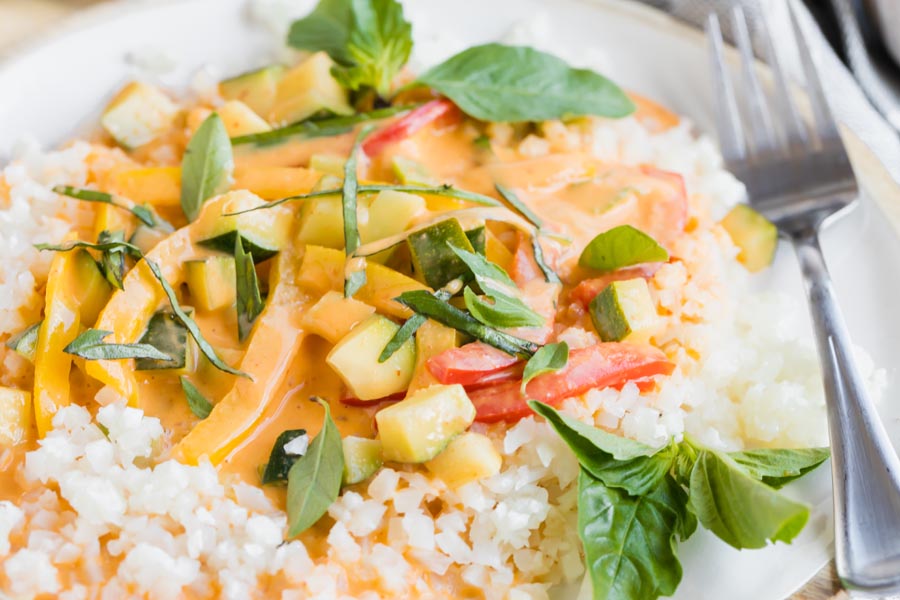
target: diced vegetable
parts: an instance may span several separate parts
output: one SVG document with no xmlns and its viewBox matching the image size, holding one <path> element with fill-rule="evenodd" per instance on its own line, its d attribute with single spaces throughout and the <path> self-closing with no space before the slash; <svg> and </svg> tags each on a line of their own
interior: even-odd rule
<svg viewBox="0 0 900 600">
<path fill-rule="evenodd" d="M 16 335 L 7 340 L 6 346 L 11 349 L 24 358 L 32 362 L 34 361 L 38 334 L 41 325 L 41 321 L 30 326 Z"/>
<path fill-rule="evenodd" d="M 475 432 L 466 432 L 452 440 L 443 451 L 425 464 L 426 468 L 449 486 L 455 488 L 473 481 L 477 481 L 498 474 L 502 465 L 502 458 L 490 439 L 486 436 Z"/>
<path fill-rule="evenodd" d="M 433 289 L 439 289 L 450 281 L 468 273 L 468 266 L 453 252 L 450 245 L 473 253 L 474 250 L 458 220 L 450 218 L 408 235 L 407 239 L 416 275 Z"/>
<path fill-rule="evenodd" d="M 216 110 L 222 120 L 229 137 L 236 137 L 244 135 L 259 133 L 271 130 L 271 125 L 244 103 L 238 100 L 231 100 L 220 106 Z"/>
<path fill-rule="evenodd" d="M 661 351 L 651 346 L 625 343 L 607 342 L 584 348 L 570 350 L 568 364 L 558 371 L 537 376 L 526 385 L 527 398 L 521 391 L 521 381 L 511 381 L 470 391 L 470 397 L 477 410 L 477 420 L 481 422 L 516 421 L 533 413 L 526 403 L 529 398 L 556 406 L 564 399 L 583 394 L 592 389 L 601 389 L 607 387 L 618 387 L 630 381 L 636 381 L 659 375 L 669 375 L 675 367 Z"/>
<path fill-rule="evenodd" d="M 219 85 L 219 90 L 222 97 L 228 100 L 236 100 L 241 101 L 261 117 L 268 118 L 274 104 L 279 82 L 283 76 L 285 69 L 280 65 L 271 65 L 221 81 Z"/>
<path fill-rule="evenodd" d="M 142 167 L 134 168 L 115 169 L 109 175 L 105 186 L 113 193 L 128 198 L 138 204 L 149 204 L 155 206 L 180 206 L 181 182 L 181 167 Z"/>
<path fill-rule="evenodd" d="M 177 106 L 162 92 L 149 84 L 134 81 L 121 90 L 106 108 L 100 120 L 102 126 L 119 144 L 127 149 L 134 149 L 151 141 L 171 127 L 178 110 Z"/>
<path fill-rule="evenodd" d="M 109 299 L 113 291 L 111 286 L 102 273 L 97 263 L 86 250 L 81 249 L 74 252 L 72 259 L 76 284 L 73 288 L 75 299 L 78 304 L 82 324 L 91 325 L 96 322 L 98 315 Z"/>
<path fill-rule="evenodd" d="M 342 485 L 346 486 L 362 482 L 370 478 L 383 465 L 382 450 L 382 443 L 378 440 L 351 436 L 342 439 L 344 462 Z"/>
<path fill-rule="evenodd" d="M 372 315 L 375 311 L 374 307 L 352 298 L 346 298 L 340 293 L 333 291 L 328 291 L 304 314 L 303 325 L 308 331 L 319 335 L 332 343 L 336 343 L 346 336 L 354 326 Z"/>
<path fill-rule="evenodd" d="M 185 326 L 181 323 L 170 310 L 160 310 L 150 319 L 146 331 L 138 342 L 150 345 L 172 358 L 172 360 L 164 360 L 144 358 L 135 359 L 135 370 L 171 370 L 176 373 L 182 374 L 195 370 L 196 353 L 192 347 L 192 341 Z"/>
<path fill-rule="evenodd" d="M 484 256 L 486 252 L 486 228 L 484 225 L 468 230 L 465 233 L 475 252 Z"/>
<path fill-rule="evenodd" d="M 9 447 L 17 445 L 28 438 L 32 422 L 32 393 L 22 390 L 0 387 L 0 447 Z"/>
<path fill-rule="evenodd" d="M 254 167 L 239 167 L 235 168 L 233 189 L 246 189 L 266 200 L 274 200 L 309 192 L 320 178 L 320 174 L 308 169 L 296 167 L 270 167 L 266 166 Z"/>
<path fill-rule="evenodd" d="M 346 161 L 346 157 L 332 154 L 314 154 L 310 157 L 309 168 L 320 173 L 333 175 L 337 177 L 343 177 L 344 166 Z"/>
<path fill-rule="evenodd" d="M 291 210 L 280 207 L 225 216 L 226 213 L 234 213 L 265 204 L 263 200 L 249 192 L 241 190 L 228 193 L 223 200 L 212 210 L 205 210 L 198 219 L 195 237 L 201 245 L 229 254 L 233 253 L 236 236 L 240 235 L 244 242 L 245 249 L 253 255 L 254 261 L 258 262 L 268 259 L 286 245 L 292 224 L 293 216 Z"/>
<path fill-rule="evenodd" d="M 435 385 L 418 391 L 410 397 L 383 409 L 375 415 L 385 460 L 406 463 L 421 463 L 432 459 L 445 449 L 452 440 L 467 429 L 473 422 L 476 412 L 463 387 L 459 385 Z"/>
<path fill-rule="evenodd" d="M 437 182 L 424 165 L 416 161 L 398 155 L 393 157 L 391 162 L 394 173 L 397 178 L 402 184 L 433 185 L 437 185 Z"/>
<path fill-rule="evenodd" d="M 102 232 L 126 232 L 132 229 L 132 220 L 130 214 L 118 207 L 108 204 L 99 204 L 96 209 L 96 213 L 93 231 L 94 239 L 98 238 Z"/>
<path fill-rule="evenodd" d="M 457 346 L 459 342 L 459 332 L 429 319 L 424 322 L 415 333 L 416 355 L 416 364 L 413 377 L 408 386 L 407 396 L 410 396 L 419 390 L 440 382 L 431 372 L 428 365 L 433 357 L 439 356 L 445 352 Z"/>
<path fill-rule="evenodd" d="M 409 340 L 385 362 L 379 363 L 378 358 L 383 348 L 399 328 L 394 322 L 380 315 L 373 315 L 353 328 L 328 354 L 326 361 L 342 379 L 355 397 L 361 400 L 376 400 L 400 391 L 406 389 L 412 376 L 415 364 L 415 347 L 413 341 Z"/>
<path fill-rule="evenodd" d="M 774 259 L 778 241 L 778 232 L 776 226 L 748 205 L 740 204 L 733 207 L 721 222 L 722 227 L 726 230 L 734 243 L 740 250 L 737 258 L 750 272 L 758 272 L 770 265 Z"/>
<path fill-rule="evenodd" d="M 648 342 L 651 336 L 659 332 L 660 320 L 646 281 L 642 277 L 628 280 L 612 282 L 591 301 L 589 309 L 593 324 L 601 339 L 606 342 L 613 341 Z"/>
<path fill-rule="evenodd" d="M 156 228 L 149 227 L 143 224 L 137 227 L 128 242 L 136 246 L 145 254 L 149 253 L 154 247 L 168 236 L 166 232 Z"/>
<path fill-rule="evenodd" d="M 519 358 L 480 342 L 473 342 L 457 348 L 451 348 L 429 359 L 427 365 L 430 372 L 440 383 L 447 384 L 457 383 L 468 386 L 483 383 L 500 381 L 517 378 L 521 373 L 521 362 Z"/>
<path fill-rule="evenodd" d="M 303 243 L 330 248 L 340 249 L 344 247 L 343 221 L 341 199 L 337 197 L 320 197 L 310 199 L 304 202 L 300 214 L 300 223 L 298 231 L 298 239 Z"/>
<path fill-rule="evenodd" d="M 192 300 L 197 307 L 203 310 L 210 311 L 233 305 L 236 298 L 235 281 L 235 259 L 230 256 L 216 256 L 198 260 L 185 261 L 186 274 L 186 281 Z"/>
<path fill-rule="evenodd" d="M 425 201 L 421 196 L 397 191 L 388 190 L 380 192 L 373 198 L 368 206 L 368 220 L 359 222 L 360 237 L 363 243 L 367 243 L 397 234 L 407 229 L 412 223 L 415 218 L 425 210 Z"/>
<path fill-rule="evenodd" d="M 587 309 L 594 298 L 612 282 L 638 278 L 648 279 L 656 273 L 663 263 L 648 263 L 643 265 L 621 269 L 595 278 L 583 279 L 570 293 L 570 299 Z"/>
<path fill-rule="evenodd" d="M 326 112 L 338 115 L 348 115 L 354 112 L 348 101 L 348 93 L 333 77 L 331 70 L 335 65 L 325 52 L 317 52 L 296 66 L 285 72 L 278 85 L 274 103 L 271 113 L 271 122 L 279 124 L 286 124 L 296 122 L 321 112 Z"/>
</svg>

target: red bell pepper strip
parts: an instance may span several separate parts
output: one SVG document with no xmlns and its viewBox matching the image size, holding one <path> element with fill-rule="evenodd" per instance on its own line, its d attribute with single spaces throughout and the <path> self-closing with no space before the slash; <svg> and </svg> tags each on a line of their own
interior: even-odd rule
<svg viewBox="0 0 900 600">
<path fill-rule="evenodd" d="M 367 138 L 361 147 L 366 155 L 371 158 L 377 155 L 388 145 L 408 138 L 426 126 L 445 115 L 454 111 L 459 112 L 456 106 L 448 99 L 440 98 L 426 103 L 394 121 Z"/>
</svg>

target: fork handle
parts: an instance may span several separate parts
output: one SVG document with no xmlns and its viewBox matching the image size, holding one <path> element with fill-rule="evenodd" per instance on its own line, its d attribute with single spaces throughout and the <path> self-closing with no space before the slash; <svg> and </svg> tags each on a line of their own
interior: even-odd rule
<svg viewBox="0 0 900 600">
<path fill-rule="evenodd" d="M 877 593 L 900 592 L 900 462 L 856 366 L 849 334 L 819 244 L 817 231 L 812 229 L 791 235 L 804 277 L 822 364 L 831 444 L 834 497 L 836 563 L 838 575 L 845 587 Z"/>
</svg>

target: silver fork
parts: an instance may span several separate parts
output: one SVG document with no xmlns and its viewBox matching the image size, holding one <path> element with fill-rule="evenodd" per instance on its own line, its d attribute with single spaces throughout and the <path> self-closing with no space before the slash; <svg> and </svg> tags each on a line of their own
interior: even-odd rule
<svg viewBox="0 0 900 600">
<path fill-rule="evenodd" d="M 763 21 L 759 31 L 773 74 L 773 91 L 768 96 L 757 78 L 747 24 L 740 6 L 730 15 L 742 61 L 743 94 L 735 94 L 726 65 L 718 15 L 709 15 L 706 28 L 712 62 L 718 136 L 727 167 L 746 185 L 751 205 L 778 226 L 780 234 L 792 242 L 800 263 L 813 318 L 824 379 L 832 453 L 837 573 L 845 587 L 873 593 L 900 592 L 900 463 L 856 366 L 850 339 L 818 241 L 818 233 L 824 222 L 856 204 L 858 193 L 857 184 L 792 5 L 788 2 L 793 30 L 802 65 L 812 116 L 812 126 L 804 124 Z"/>
</svg>

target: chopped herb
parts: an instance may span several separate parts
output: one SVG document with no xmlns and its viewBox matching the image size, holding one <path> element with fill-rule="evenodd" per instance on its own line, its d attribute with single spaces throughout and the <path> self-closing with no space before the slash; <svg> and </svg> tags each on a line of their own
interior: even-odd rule
<svg viewBox="0 0 900 600">
<path fill-rule="evenodd" d="M 122 250 L 126 252 L 131 256 L 135 258 L 142 258 L 143 254 L 137 246 L 123 241 L 110 241 L 102 243 L 94 243 L 82 241 L 73 241 L 58 245 L 54 245 L 42 243 L 34 244 L 35 248 L 42 251 L 66 252 L 81 248 L 93 249 L 102 252 L 106 252 L 112 250 Z"/>
<path fill-rule="evenodd" d="M 263 310 L 264 305 L 260 292 L 257 274 L 252 256 L 244 249 L 242 235 L 236 235 L 234 251 L 235 267 L 236 304 L 239 341 L 243 341 L 249 334 L 256 319 Z"/>
<path fill-rule="evenodd" d="M 129 206 L 127 203 L 117 199 L 111 194 L 99 191 L 60 185 L 53 188 L 55 193 L 84 201 L 108 204 L 126 210 L 130 212 L 143 223 L 150 227 L 157 227 L 157 219 L 152 210 L 144 206 L 134 205 Z"/>
<path fill-rule="evenodd" d="M 611 229 L 596 236 L 585 248 L 579 258 L 579 265 L 586 268 L 596 269 L 602 272 L 610 272 L 625 267 L 648 262 L 663 262 L 669 259 L 668 252 L 655 240 L 645 233 L 629 225 L 623 225 Z"/>
<path fill-rule="evenodd" d="M 291 468 L 300 457 L 289 453 L 284 449 L 289 443 L 302 436 L 307 436 L 306 429 L 295 429 L 293 430 L 287 430 L 281 433 L 276 440 L 271 450 L 269 459 L 261 476 L 261 484 L 266 485 L 274 483 L 283 483 L 287 482 L 289 473 Z"/>
<path fill-rule="evenodd" d="M 523 202 L 519 198 L 511 189 L 497 183 L 494 187 L 503 200 L 507 203 L 517 212 L 537 228 L 543 227 L 543 221 Z"/>
<path fill-rule="evenodd" d="M 524 368 L 521 389 L 523 395 L 526 395 L 526 386 L 534 377 L 543 374 L 557 371 L 565 367 L 568 361 L 569 349 L 566 342 L 560 342 L 547 344 L 541 347 L 527 362 Z"/>
<path fill-rule="evenodd" d="M 39 330 L 43 321 L 34 324 L 7 340 L 6 346 L 28 360 L 33 361 L 35 354 Z"/>
<path fill-rule="evenodd" d="M 156 312 L 149 321 L 145 332 L 138 341 L 152 346 L 169 355 L 170 360 L 137 359 L 134 366 L 136 370 L 184 369 L 188 366 L 191 354 L 187 329 L 170 310 L 163 309 Z"/>
<path fill-rule="evenodd" d="M 384 363 L 398 350 L 402 347 L 405 342 L 413 336 L 418 329 L 427 321 L 427 317 L 417 313 L 415 313 L 407 320 L 387 343 L 378 358 L 378 363 Z M 442 300 L 449 300 L 451 293 L 444 288 L 435 293 L 436 297 Z"/>
<path fill-rule="evenodd" d="M 532 247 L 535 260 L 536 263 L 543 274 L 546 282 L 551 283 L 562 283 L 556 272 L 547 264 L 544 258 L 539 236 L 540 232 L 537 229 L 532 236 Z"/>
<path fill-rule="evenodd" d="M 123 289 L 123 280 L 126 268 L 125 263 L 125 253 L 123 248 L 118 245 L 124 243 L 124 232 L 120 230 L 118 231 L 108 231 L 104 230 L 98 236 L 98 245 L 111 245 L 109 249 L 103 251 L 100 260 L 100 268 L 104 276 L 111 285 L 118 289 Z"/>
<path fill-rule="evenodd" d="M 182 159 L 181 206 L 188 221 L 194 221 L 199 215 L 203 205 L 210 198 L 227 190 L 231 173 L 234 165 L 231 143 L 223 122 L 217 113 L 212 113 L 199 127 L 187 145 Z"/>
<path fill-rule="evenodd" d="M 371 131 L 371 127 L 366 126 L 357 137 L 349 157 L 344 166 L 344 179 L 341 194 L 345 252 L 349 260 L 360 245 L 360 236 L 358 227 L 357 200 L 358 188 L 357 167 L 361 144 L 364 139 Z M 366 283 L 366 272 L 364 268 L 352 268 L 348 265 L 345 275 L 344 296 L 350 298 Z"/>
<path fill-rule="evenodd" d="M 190 409 L 192 413 L 200 419 L 204 419 L 208 417 L 214 407 L 203 395 L 196 386 L 190 382 L 185 375 L 180 378 L 181 385 Z"/>
<path fill-rule="evenodd" d="M 78 336 L 63 349 L 64 352 L 89 360 L 116 360 L 140 358 L 147 358 L 161 360 L 171 360 L 171 357 L 148 344 L 140 343 L 129 344 L 111 343 L 105 343 L 101 340 L 114 333 L 110 331 L 88 329 Z"/>
</svg>

